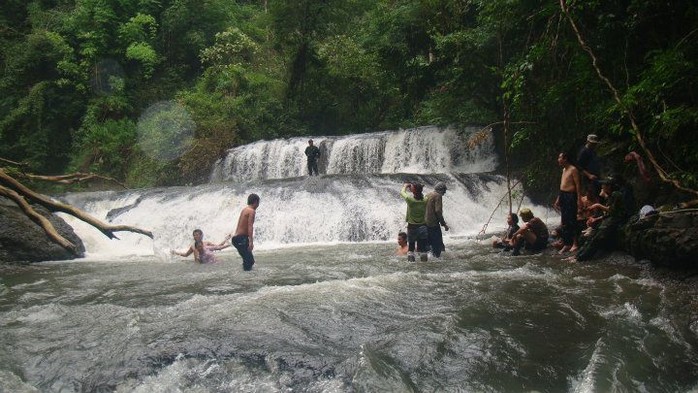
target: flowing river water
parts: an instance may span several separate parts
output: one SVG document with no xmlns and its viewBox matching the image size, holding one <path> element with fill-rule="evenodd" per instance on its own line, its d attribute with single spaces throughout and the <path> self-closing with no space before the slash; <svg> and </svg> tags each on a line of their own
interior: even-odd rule
<svg viewBox="0 0 698 393">
<path fill-rule="evenodd" d="M 353 149 L 359 169 L 329 171 L 332 153 L 323 165 L 330 174 L 309 179 L 271 169 L 269 162 L 243 168 L 249 181 L 239 181 L 229 158 L 213 171 L 211 185 L 120 192 L 71 194 L 60 197 L 106 220 L 154 229 L 155 240 L 132 234 L 120 234 L 121 240 L 107 240 L 93 229 L 67 218 L 87 244 L 86 259 L 0 267 L 0 392 L 550 392 L 689 392 L 698 390 L 698 325 L 693 308 L 695 294 L 679 281 L 658 279 L 650 266 L 618 253 L 593 264 L 572 264 L 550 253 L 515 257 L 493 250 L 487 241 L 475 237 L 494 209 L 496 216 L 490 231 L 501 230 L 506 211 L 497 205 L 506 188 L 503 178 L 486 172 L 493 153 L 411 164 L 409 174 L 392 170 L 390 143 L 418 129 L 331 141 L 334 146 L 364 146 L 365 139 L 382 140 L 377 147 Z M 449 186 L 443 205 L 451 229 L 445 239 L 447 250 L 440 260 L 412 263 L 393 255 L 395 233 L 404 227 L 404 203 L 397 194 L 403 180 L 420 180 L 430 189 L 440 180 Z M 219 263 L 201 265 L 169 254 L 170 248 L 186 249 L 193 229 L 202 228 L 207 239 L 216 242 L 230 231 L 249 191 L 262 196 L 257 222 L 256 265 L 252 272 L 242 272 L 240 257 L 231 248 L 217 253 Z M 268 150 L 275 142 L 245 148 L 289 168 L 303 165 L 276 158 Z M 542 207 L 533 210 L 552 225 L 560 218 Z M 305 141 L 293 140 L 284 144 L 300 149 Z M 439 136 L 451 141 L 455 136 L 443 132 Z M 478 169 L 468 173 L 468 160 Z"/>
</svg>

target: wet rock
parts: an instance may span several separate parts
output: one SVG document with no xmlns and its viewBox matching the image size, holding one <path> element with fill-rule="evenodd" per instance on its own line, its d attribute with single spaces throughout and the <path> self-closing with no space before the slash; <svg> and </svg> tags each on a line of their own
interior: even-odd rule
<svg viewBox="0 0 698 393">
<path fill-rule="evenodd" d="M 15 262 L 35 262 L 53 260 L 65 260 L 83 256 L 85 249 L 82 241 L 65 221 L 42 207 L 34 205 L 33 208 L 40 214 L 49 219 L 59 234 L 77 246 L 78 256 L 72 253 L 50 240 L 41 227 L 32 221 L 15 205 L 0 202 L 0 263 Z"/>
<path fill-rule="evenodd" d="M 638 259 L 649 259 L 653 264 L 682 269 L 698 269 L 698 212 L 694 211 L 676 210 L 655 215 L 633 221 L 626 226 L 624 235 L 626 251 Z"/>
</svg>

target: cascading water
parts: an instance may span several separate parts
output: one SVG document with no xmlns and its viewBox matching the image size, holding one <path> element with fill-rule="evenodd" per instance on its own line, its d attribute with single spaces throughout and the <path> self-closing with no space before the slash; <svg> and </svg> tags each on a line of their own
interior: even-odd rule
<svg viewBox="0 0 698 393">
<path fill-rule="evenodd" d="M 321 173 L 330 174 L 383 174 L 406 173 L 424 174 L 433 173 L 482 173 L 494 171 L 497 164 L 491 136 L 488 132 L 472 127 L 459 132 L 451 128 L 424 127 L 413 129 L 371 133 L 339 137 L 313 137 L 314 144 L 319 146 L 322 154 L 319 162 Z M 230 149 L 225 158 L 216 163 L 211 176 L 211 182 L 230 181 L 242 181 L 298 177 L 307 175 L 305 149 L 309 138 L 293 138 L 259 142 Z M 469 141 L 473 135 L 484 131 L 486 136 L 475 143 Z"/>
<path fill-rule="evenodd" d="M 476 128 L 460 134 L 451 129 L 425 128 L 375 133 L 334 138 L 314 138 L 323 149 L 325 161 L 321 166 L 328 174 L 317 177 L 302 176 L 305 164 L 303 151 L 308 139 L 300 138 L 260 142 L 232 149 L 226 158 L 213 169 L 211 184 L 190 188 L 181 187 L 128 192 L 67 194 L 63 198 L 97 216 L 111 221 L 151 229 L 155 235 L 155 253 L 189 244 L 192 229 L 200 228 L 210 241 L 217 241 L 233 230 L 240 210 L 245 206 L 247 194 L 254 192 L 262 196 L 256 224 L 256 243 L 258 247 L 273 248 L 299 244 L 392 240 L 404 226 L 405 203 L 398 195 L 403 183 L 417 181 L 425 183 L 425 191 L 430 191 L 439 180 L 448 186 L 444 207 L 451 230 L 447 236 L 475 234 L 479 231 L 506 191 L 504 178 L 478 172 L 494 170 L 496 163 L 491 134 L 469 146 L 468 142 Z M 85 241 L 88 255 L 149 255 L 153 253 L 152 241 L 140 235 L 125 233 L 119 243 L 106 239 L 102 234 L 70 217 L 65 217 Z"/>
</svg>

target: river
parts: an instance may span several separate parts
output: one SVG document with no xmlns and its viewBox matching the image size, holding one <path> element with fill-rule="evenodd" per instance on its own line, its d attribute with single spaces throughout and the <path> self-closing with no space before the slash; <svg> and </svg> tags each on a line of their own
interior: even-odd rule
<svg viewBox="0 0 698 393">
<path fill-rule="evenodd" d="M 67 218 L 85 242 L 88 256 L 80 260 L 0 267 L 0 392 L 626 392 L 686 392 L 698 390 L 698 325 L 689 306 L 693 295 L 678 281 L 657 279 L 651 267 L 619 253 L 592 264 L 572 264 L 551 253 L 514 257 L 496 250 L 476 236 L 493 210 L 497 214 L 487 234 L 501 230 L 506 210 L 498 204 L 506 188 L 504 179 L 483 169 L 493 159 L 489 151 L 469 158 L 478 169 L 469 172 L 463 163 L 443 169 L 413 164 L 409 173 L 396 172 L 388 162 L 390 139 L 406 137 L 403 132 L 368 135 L 383 140 L 378 166 L 365 158 L 377 155 L 375 148 L 355 150 L 359 167 L 310 179 L 269 169 L 269 164 L 244 167 L 248 181 L 241 181 L 226 161 L 213 169 L 211 185 L 116 192 L 68 194 L 60 197 L 99 217 L 152 229 L 156 239 L 120 232 L 120 240 L 108 240 L 92 228 Z M 404 203 L 397 195 L 403 180 L 423 181 L 429 190 L 440 180 L 449 186 L 443 205 L 451 228 L 445 239 L 447 250 L 440 260 L 412 263 L 393 255 L 395 234 L 404 226 Z M 194 227 L 202 228 L 208 240 L 218 241 L 231 230 L 247 193 L 257 191 L 263 199 L 258 210 L 255 270 L 243 273 L 240 257 L 230 248 L 217 253 L 219 263 L 202 265 L 169 254 L 170 249 L 186 249 Z M 552 225 L 560 219 L 543 207 L 533 206 L 535 212 Z M 331 142 L 344 149 L 353 143 L 341 138 Z M 268 149 L 272 143 L 243 148 L 253 151 Z M 271 157 L 286 168 L 303 166 Z M 304 140 L 285 142 L 300 149 Z M 354 137 L 361 146 L 367 137 Z M 330 169 L 331 155 L 322 166 Z"/>
</svg>

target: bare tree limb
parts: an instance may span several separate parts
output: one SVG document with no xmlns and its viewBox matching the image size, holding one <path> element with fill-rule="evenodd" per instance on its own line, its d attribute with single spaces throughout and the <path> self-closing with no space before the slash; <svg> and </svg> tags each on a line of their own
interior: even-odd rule
<svg viewBox="0 0 698 393">
<path fill-rule="evenodd" d="M 24 198 L 15 191 L 0 185 L 0 196 L 4 196 L 14 201 L 21 209 L 25 214 L 28 217 L 42 228 L 50 239 L 75 255 L 77 252 L 77 247 L 71 242 L 60 235 L 52 224 L 47 218 L 36 212 Z"/>
<path fill-rule="evenodd" d="M 75 207 L 52 200 L 46 196 L 35 192 L 25 186 L 9 175 L 2 169 L 0 169 L 0 183 L 14 190 L 21 195 L 45 207 L 53 212 L 60 211 L 71 215 L 91 225 L 99 230 L 109 238 L 118 238 L 113 232 L 127 231 L 141 234 L 153 238 L 152 232 L 138 228 L 125 225 L 110 225 L 97 219 Z"/>
<path fill-rule="evenodd" d="M 72 174 L 52 176 L 29 174 L 24 174 L 24 176 L 31 180 L 36 180 L 54 182 L 64 184 L 72 184 L 86 181 L 94 179 L 100 179 L 115 183 L 127 190 L 128 187 L 122 183 L 113 178 L 99 175 L 91 173 L 84 173 L 78 172 Z"/>
<path fill-rule="evenodd" d="M 592 65 L 598 76 L 608 88 L 622 113 L 627 116 L 629 120 L 634 133 L 635 138 L 662 181 L 671 184 L 677 189 L 694 195 L 698 195 L 698 191 L 684 186 L 677 179 L 672 179 L 666 171 L 660 165 L 653 154 L 647 146 L 644 136 L 636 122 L 636 120 L 632 110 L 625 105 L 621 99 L 618 91 L 600 69 L 597 58 L 593 51 L 585 41 L 570 13 L 569 7 L 565 0 L 559 0 L 561 9 L 571 26 L 582 49 L 588 54 L 592 61 Z"/>
<path fill-rule="evenodd" d="M 516 186 L 520 184 L 520 180 L 518 180 L 510 186 L 508 192 L 503 195 L 500 199 L 498 203 L 493 210 L 490 216 L 479 233 L 475 236 L 478 237 L 485 234 L 488 227 L 495 213 L 499 208 L 502 204 L 508 195 L 511 200 L 511 192 Z M 512 213 L 510 206 L 509 213 Z M 520 208 L 521 203 L 519 203 Z"/>
</svg>

